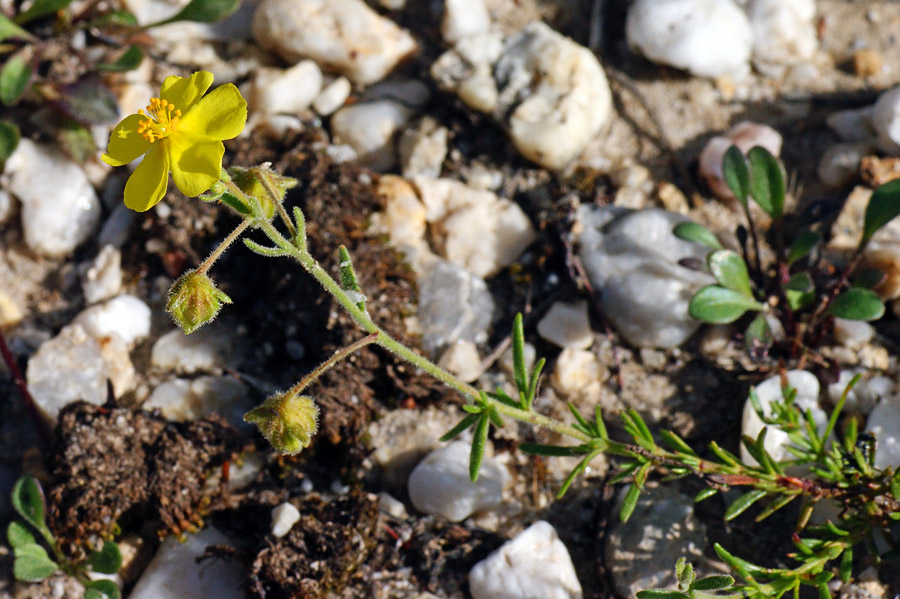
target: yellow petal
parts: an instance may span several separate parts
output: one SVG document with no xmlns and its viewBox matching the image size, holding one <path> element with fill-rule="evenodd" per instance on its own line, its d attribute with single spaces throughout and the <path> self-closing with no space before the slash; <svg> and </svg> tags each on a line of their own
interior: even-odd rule
<svg viewBox="0 0 900 599">
<path fill-rule="evenodd" d="M 153 144 L 137 132 L 138 123 L 146 117 L 136 114 L 132 114 L 120 122 L 112 131 L 106 153 L 101 156 L 102 160 L 112 166 L 121 166 L 127 164 L 148 151 Z"/>
<path fill-rule="evenodd" d="M 169 160 L 164 143 L 159 143 L 148 153 L 128 180 L 125 187 L 124 194 L 125 205 L 130 209 L 140 212 L 144 212 L 160 201 L 166 192 L 168 180 Z"/>
<path fill-rule="evenodd" d="M 224 151 L 224 146 L 222 142 L 209 137 L 197 135 L 184 131 L 180 129 L 165 139 L 169 155 L 169 161 L 173 176 L 173 180 L 180 191 L 187 196 L 194 197 L 208 190 L 220 178 Z"/>
<path fill-rule="evenodd" d="M 227 84 L 219 87 L 196 103 L 190 111 L 184 114 L 179 125 L 179 130 L 210 137 L 219 140 L 235 138 L 244 128 L 247 118 L 247 104 L 236 86 L 232 84 Z"/>
<path fill-rule="evenodd" d="M 174 104 L 176 109 L 181 110 L 184 115 L 209 88 L 213 81 L 213 74 L 207 71 L 197 71 L 188 78 L 170 76 L 165 79 L 161 89 L 160 98 Z"/>
</svg>

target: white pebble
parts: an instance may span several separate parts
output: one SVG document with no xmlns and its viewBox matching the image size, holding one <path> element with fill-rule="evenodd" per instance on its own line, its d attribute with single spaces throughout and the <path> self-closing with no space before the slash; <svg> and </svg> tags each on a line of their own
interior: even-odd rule
<svg viewBox="0 0 900 599">
<path fill-rule="evenodd" d="M 408 246 L 415 247 L 423 244 L 426 230 L 426 211 L 415 190 L 411 184 L 403 178 L 392 175 L 385 175 L 378 180 L 378 194 L 386 200 L 386 205 L 383 211 L 373 215 L 371 229 L 373 233 L 387 234 L 393 244 L 400 246 Z"/>
<path fill-rule="evenodd" d="M 473 599 L 582 599 L 582 589 L 567 549 L 560 539 L 552 525 L 545 521 L 538 521 L 474 566 L 467 577 Z"/>
<path fill-rule="evenodd" d="M 99 200 L 85 173 L 78 164 L 72 161 L 53 145 L 35 143 L 23 137 L 11 157 L 6 161 L 5 172 L 9 179 L 7 189 L 22 202 L 21 216 L 26 244 L 34 251 L 44 256 L 59 257 L 67 255 L 92 234 L 99 223 L 101 209 Z"/>
<path fill-rule="evenodd" d="M 404 131 L 400 137 L 399 146 L 399 151 L 401 166 L 404 177 L 411 178 L 418 175 L 430 177 L 438 177 L 447 151 L 448 129 L 431 117 L 425 117 L 414 126 Z"/>
<path fill-rule="evenodd" d="M 447 348 L 443 353 L 439 361 L 439 365 L 454 374 L 464 382 L 471 382 L 476 380 L 483 372 L 482 362 L 476 346 L 473 342 L 466 340 L 458 340 Z"/>
<path fill-rule="evenodd" d="M 837 188 L 847 186 L 859 178 L 859 168 L 862 158 L 873 153 L 875 149 L 870 143 L 839 143 L 828 148 L 822 156 L 817 168 L 818 177 L 827 185 Z"/>
<path fill-rule="evenodd" d="M 751 0 L 747 8 L 750 24 L 753 31 L 753 46 L 752 51 L 754 64 L 766 73 L 767 66 L 774 65 L 780 66 L 800 63 L 811 59 L 818 46 L 816 27 L 814 23 L 815 11 L 815 0 Z"/>
<path fill-rule="evenodd" d="M 308 60 L 304 60 L 289 69 L 259 68 L 254 75 L 251 97 L 252 110 L 266 114 L 296 114 L 308 107 L 318 97 L 322 84 L 322 74 L 315 62 Z"/>
<path fill-rule="evenodd" d="M 271 510 L 272 521 L 271 534 L 277 538 L 284 537 L 300 519 L 300 512 L 294 505 L 288 502 L 283 502 Z"/>
<path fill-rule="evenodd" d="M 186 374 L 190 374 L 199 371 L 208 371 L 223 367 L 225 359 L 233 341 L 225 332 L 208 325 L 189 335 L 185 335 L 180 329 L 173 330 L 159 338 L 153 346 L 151 353 L 151 360 L 154 367 Z"/>
<path fill-rule="evenodd" d="M 82 287 L 86 303 L 93 304 L 113 297 L 119 293 L 122 283 L 121 260 L 121 253 L 119 249 L 111 245 L 104 245 L 93 261 L 84 265 L 81 271 Z"/>
<path fill-rule="evenodd" d="M 213 413 L 219 414 L 236 426 L 242 426 L 242 415 L 253 407 L 247 388 L 240 380 L 230 376 L 202 376 L 192 379 L 176 379 L 162 383 L 155 388 L 143 405 L 144 409 L 157 409 L 168 419 L 176 421 L 186 421 L 198 419 Z"/>
<path fill-rule="evenodd" d="M 565 302 L 555 302 L 537 325 L 537 332 L 544 339 L 562 348 L 570 348 L 585 349 L 590 347 L 593 341 L 593 333 L 590 325 L 588 313 L 588 304 L 585 300 L 571 303 Z"/>
<path fill-rule="evenodd" d="M 452 522 L 459 522 L 476 512 L 495 509 L 503 502 L 503 490 L 510 476 L 505 468 L 493 458 L 485 456 L 477 482 L 472 482 L 469 476 L 469 463 L 470 445 L 460 440 L 432 452 L 419 463 L 410 475 L 408 482 L 408 492 L 414 507 L 422 513 L 440 516 Z"/>
<path fill-rule="evenodd" d="M 443 18 L 441 24 L 441 35 L 447 43 L 452 45 L 469 36 L 487 32 L 490 27 L 490 18 L 484 0 L 445 0 Z"/>
<path fill-rule="evenodd" d="M 882 150 L 894 156 L 900 155 L 900 87 L 894 87 L 881 95 L 878 99 L 871 114 L 871 124 L 876 134 L 877 143 Z"/>
<path fill-rule="evenodd" d="M 554 389 L 566 397 L 581 397 L 591 401 L 599 399 L 603 383 L 609 376 L 609 371 L 599 360 L 594 353 L 586 350 L 569 347 L 563 350 L 558 357 L 551 380 Z"/>
<path fill-rule="evenodd" d="M 783 139 L 780 133 L 768 126 L 747 121 L 742 121 L 733 127 L 723 135 L 711 138 L 704 148 L 699 159 L 699 174 L 716 196 L 724 200 L 732 200 L 734 196 L 724 180 L 722 164 L 727 149 L 732 145 L 737 146 L 740 151 L 745 154 L 755 146 L 762 146 L 775 156 L 779 157 Z"/>
<path fill-rule="evenodd" d="M 321 65 L 337 71 L 357 84 L 366 85 L 381 80 L 400 62 L 416 50 L 416 43 L 410 34 L 388 19 L 377 14 L 361 0 L 262 0 L 255 13 L 253 24 L 253 36 L 263 46 L 273 50 L 289 61 L 295 62 L 301 58 L 311 58 Z"/>
<path fill-rule="evenodd" d="M 121 295 L 103 303 L 90 307 L 83 311 L 75 318 L 74 322 L 81 325 L 87 333 L 99 340 L 117 334 L 128 346 L 132 346 L 140 340 L 148 336 L 150 332 L 151 318 L 151 311 L 148 305 L 138 298 L 130 295 Z"/>
<path fill-rule="evenodd" d="M 351 83 L 346 77 L 339 77 L 324 88 L 315 99 L 313 103 L 313 109 L 319 114 L 323 116 L 330 115 L 341 107 L 345 103 L 351 92 Z"/>
<path fill-rule="evenodd" d="M 331 122 L 332 132 L 336 143 L 349 144 L 355 151 L 360 164 L 378 172 L 384 172 L 393 169 L 397 163 L 397 152 L 394 139 L 397 131 L 406 125 L 414 113 L 411 109 L 397 102 L 389 100 L 377 100 L 343 107 L 332 115 Z"/>
<path fill-rule="evenodd" d="M 875 330 L 869 322 L 836 318 L 834 319 L 834 330 L 835 340 L 839 343 L 851 349 L 857 349 L 869 343 L 875 334 Z"/>
<path fill-rule="evenodd" d="M 406 519 L 408 515 L 405 505 L 400 501 L 384 491 L 378 494 L 378 503 L 380 511 L 387 514 L 392 517 L 398 519 Z"/>
<path fill-rule="evenodd" d="M 626 37 L 629 45 L 650 60 L 686 70 L 695 75 L 712 78 L 729 76 L 737 79 L 743 77 L 749 70 L 749 61 L 753 36 L 749 21 L 741 9 L 731 0 L 638 0 L 629 7 L 626 24 Z"/>
<path fill-rule="evenodd" d="M 894 396 L 882 398 L 872 411 L 867 421 L 866 432 L 874 433 L 877 443 L 877 449 L 875 457 L 875 468 L 884 469 L 890 467 L 897 469 L 900 465 L 900 396 Z"/>
</svg>

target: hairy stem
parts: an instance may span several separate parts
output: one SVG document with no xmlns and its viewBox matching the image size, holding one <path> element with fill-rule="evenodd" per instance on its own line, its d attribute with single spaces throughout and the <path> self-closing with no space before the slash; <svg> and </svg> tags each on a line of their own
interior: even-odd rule
<svg viewBox="0 0 900 599">
<path fill-rule="evenodd" d="M 289 390 L 288 394 L 293 395 L 298 394 L 336 364 L 358 350 L 376 341 L 377 339 L 377 333 L 373 333 L 366 337 L 338 350 L 329 358 L 305 376 L 295 385 Z"/>
<path fill-rule="evenodd" d="M 202 274 L 206 274 L 216 261 L 240 236 L 252 223 L 251 219 L 244 219 L 228 236 L 200 265 L 195 272 Z M 229 180 L 225 185 L 236 187 Z"/>
</svg>

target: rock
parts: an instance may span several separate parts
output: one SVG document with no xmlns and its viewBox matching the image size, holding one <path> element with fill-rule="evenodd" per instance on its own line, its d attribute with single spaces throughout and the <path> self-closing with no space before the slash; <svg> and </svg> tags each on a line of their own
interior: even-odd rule
<svg viewBox="0 0 900 599">
<path fill-rule="evenodd" d="M 78 324 L 71 324 L 61 330 L 57 336 L 43 343 L 29 361 L 26 373 L 27 384 L 40 410 L 50 421 L 55 422 L 59 412 L 66 404 L 80 399 L 96 405 L 104 404 L 108 398 L 107 380 L 111 381 L 115 395 L 119 397 L 131 389 L 135 383 L 136 372 L 128 356 L 128 351 L 122 339 L 117 335 L 98 340 L 89 334 Z"/>
<path fill-rule="evenodd" d="M 865 156 L 860 160 L 859 167 L 859 172 L 864 183 L 868 186 L 874 189 L 888 182 L 900 179 L 900 158 L 896 157 L 882 157 L 871 155 L 873 156 Z"/>
<path fill-rule="evenodd" d="M 125 206 L 124 203 L 117 203 L 111 214 L 104 223 L 98 235 L 98 245 L 103 246 L 110 245 L 117 248 L 121 248 L 127 239 L 130 232 L 130 227 L 135 217 L 136 213 Z M 120 192 L 124 189 L 124 184 L 116 195 L 117 198 L 121 198 Z"/>
<path fill-rule="evenodd" d="M 754 65 L 764 73 L 771 72 L 771 66 L 784 66 L 804 62 L 812 58 L 818 47 L 817 34 L 815 23 L 815 0 L 751 0 L 747 7 L 747 11 L 753 35 L 752 54 Z"/>
<path fill-rule="evenodd" d="M 230 561 L 222 559 L 197 560 L 210 545 L 232 545 L 232 541 L 213 527 L 209 526 L 195 534 L 188 535 L 185 541 L 171 536 L 163 541 L 159 549 L 130 594 L 130 599 L 183 599 L 189 597 L 215 597 L 219 599 L 246 599 L 247 595 L 243 590 L 245 576 L 241 568 Z"/>
<path fill-rule="evenodd" d="M 448 130 L 433 118 L 426 116 L 417 123 L 415 127 L 404 130 L 400 137 L 399 146 L 400 160 L 403 176 L 407 178 L 412 178 L 419 175 L 427 177 L 436 178 L 440 175 L 442 165 L 447 152 Z"/>
<path fill-rule="evenodd" d="M 852 61 L 853 65 L 853 70 L 856 75 L 862 77 L 871 77 L 877 75 L 883 71 L 885 62 L 884 58 L 878 51 L 871 49 L 861 49 L 854 52 Z"/>
<path fill-rule="evenodd" d="M 278 538 L 284 537 L 300 519 L 300 512 L 294 505 L 288 502 L 284 502 L 272 509 L 272 526 L 271 531 L 272 535 Z"/>
<path fill-rule="evenodd" d="M 289 69 L 280 69 L 269 67 L 261 68 L 255 71 L 250 97 L 250 104 L 253 111 L 268 114 L 296 114 L 307 108 L 318 97 L 322 84 L 322 74 L 315 62 L 304 59 Z"/>
<path fill-rule="evenodd" d="M 541 22 L 532 22 L 519 32 L 505 38 L 493 32 L 472 36 L 443 55 L 432 65 L 431 73 L 439 86 L 458 95 L 462 101 L 475 110 L 490 114 L 507 130 L 514 145 L 523 156 L 551 170 L 562 170 L 596 137 L 612 115 L 611 93 L 604 73 L 595 56 L 587 49 L 560 35 Z"/>
<path fill-rule="evenodd" d="M 817 173 L 820 179 L 829 186 L 838 188 L 851 184 L 859 178 L 860 163 L 863 158 L 874 151 L 874 147 L 868 143 L 841 143 L 829 147 L 822 156 L 817 169 Z"/>
<path fill-rule="evenodd" d="M 82 265 L 79 269 L 82 281 L 82 287 L 86 303 L 93 304 L 113 297 L 119 293 L 122 283 L 121 260 L 121 253 L 119 249 L 111 245 L 104 245 L 93 261 Z"/>
<path fill-rule="evenodd" d="M 869 106 L 862 109 L 851 109 L 833 112 L 826 117 L 826 123 L 841 139 L 842 141 L 856 143 L 870 142 L 876 135 L 870 120 L 875 106 Z"/>
<path fill-rule="evenodd" d="M 432 179 L 425 177 L 417 177 L 413 180 L 426 211 L 426 218 L 432 225 L 432 236 L 437 252 L 444 257 L 480 277 L 486 278 L 495 274 L 501 269 L 513 263 L 529 244 L 537 238 L 529 219 L 518 205 L 506 199 L 498 198 L 493 192 L 474 189 L 461 182 L 449 179 Z"/>
<path fill-rule="evenodd" d="M 679 493 L 667 485 L 645 490 L 641 495 L 629 520 L 625 524 L 614 518 L 605 542 L 606 566 L 611 573 L 616 593 L 621 597 L 634 597 L 636 592 L 650 588 L 674 588 L 676 584 L 673 565 L 681 556 L 691 561 L 701 558 L 707 542 L 705 525 L 694 516 L 693 499 Z M 618 514 L 628 488 L 622 488 L 618 494 L 613 514 Z"/>
<path fill-rule="evenodd" d="M 900 85 L 883 93 L 876 102 L 872 111 L 870 119 L 871 125 L 876 135 L 876 142 L 881 150 L 893 156 L 900 156 Z"/>
<path fill-rule="evenodd" d="M 159 338 L 153 346 L 151 354 L 151 363 L 155 367 L 184 374 L 220 369 L 225 365 L 233 339 L 228 336 L 225 331 L 213 325 L 208 325 L 189 335 L 185 335 L 180 329 L 173 330 Z"/>
<path fill-rule="evenodd" d="M 6 162 L 5 172 L 9 179 L 7 190 L 17 197 L 22 204 L 21 213 L 25 242 L 35 252 L 48 257 L 61 257 L 70 253 L 93 233 L 99 222 L 101 209 L 99 200 L 85 173 L 78 164 L 72 161 L 53 145 L 35 143 L 24 137 Z"/>
<path fill-rule="evenodd" d="M 441 34 L 445 42 L 451 45 L 473 35 L 486 33 L 490 27 L 490 18 L 484 0 L 445 0 L 443 18 L 441 24 Z"/>
<path fill-rule="evenodd" d="M 686 70 L 695 75 L 712 78 L 723 77 L 741 78 L 748 73 L 753 37 L 753 33 L 746 15 L 732 0 L 638 0 L 629 7 L 626 24 L 626 36 L 629 46 L 650 60 Z"/>
<path fill-rule="evenodd" d="M 255 13 L 252 30 L 254 38 L 263 46 L 274 51 L 290 62 L 296 62 L 302 58 L 310 58 L 323 67 L 335 70 L 357 84 L 367 85 L 382 79 L 400 62 L 416 50 L 416 43 L 408 32 L 372 10 L 361 0 L 262 0 Z"/>
<path fill-rule="evenodd" d="M 870 242 L 863 255 L 860 265 L 860 269 L 876 269 L 884 273 L 884 279 L 878 284 L 872 288 L 883 300 L 888 301 L 894 300 L 900 297 L 900 242 Z"/>
<path fill-rule="evenodd" d="M 657 195 L 660 203 L 665 210 L 682 214 L 687 214 L 691 208 L 687 197 L 680 189 L 673 184 L 665 181 L 659 184 Z"/>
<path fill-rule="evenodd" d="M 473 599 L 582 599 L 582 590 L 569 554 L 552 525 L 545 521 L 538 521 L 475 565 L 468 575 L 469 586 Z"/>
<path fill-rule="evenodd" d="M 768 428 L 764 446 L 767 451 L 776 462 L 792 459 L 792 454 L 788 451 L 789 439 L 787 433 L 776 427 L 767 427 L 757 414 L 748 398 L 744 406 L 742 425 L 742 434 L 755 440 L 763 428 Z M 787 371 L 788 385 L 798 391 L 794 403 L 802 411 L 810 410 L 820 432 L 824 431 L 828 416 L 818 405 L 819 391 L 819 381 L 812 373 L 798 370 Z M 756 394 L 766 416 L 772 416 L 772 403 L 783 401 L 783 394 L 780 375 L 771 377 L 755 387 Z M 741 447 L 741 460 L 748 465 L 759 465 L 742 444 Z"/>
<path fill-rule="evenodd" d="M 761 146 L 765 148 L 775 156 L 779 157 L 782 144 L 782 135 L 768 126 L 746 121 L 741 121 L 722 136 L 716 136 L 710 139 L 707 143 L 699 158 L 699 172 L 700 176 L 718 198 L 725 200 L 733 200 L 734 196 L 724 180 L 722 164 L 726 151 L 731 145 L 735 145 L 745 154 L 755 146 Z"/>
<path fill-rule="evenodd" d="M 614 207 L 580 206 L 578 216 L 581 231 L 577 238 L 578 254 L 593 286 L 599 293 L 604 312 L 618 332 L 630 343 L 639 347 L 665 348 L 678 346 L 699 328 L 700 323 L 687 314 L 689 300 L 699 288 L 713 282 L 709 275 L 682 267 L 677 262 L 683 258 L 705 259 L 708 250 L 703 246 L 678 239 L 671 233 L 674 226 L 687 220 L 683 215 L 655 209 L 634 212 Z"/>
<path fill-rule="evenodd" d="M 426 211 L 413 186 L 403 178 L 392 175 L 385 175 L 379 179 L 377 193 L 387 201 L 383 211 L 373 215 L 371 229 L 373 233 L 387 234 L 393 244 L 401 247 L 408 246 L 415 247 L 423 245 L 426 229 Z"/>
<path fill-rule="evenodd" d="M 85 309 L 72 322 L 79 324 L 90 335 L 99 340 L 115 335 L 119 336 L 127 346 L 133 346 L 140 340 L 148 336 L 150 332 L 151 318 L 150 308 L 141 300 L 131 295 L 120 295 L 101 304 Z"/>
<path fill-rule="evenodd" d="M 568 348 L 587 349 L 593 342 L 593 335 L 588 316 L 588 304 L 585 300 L 571 303 L 563 302 L 555 302 L 537 325 L 537 332 L 544 339 L 562 348 Z"/>
<path fill-rule="evenodd" d="M 494 509 L 501 505 L 503 500 L 503 490 L 510 476 L 505 468 L 493 458 L 485 456 L 477 482 L 471 482 L 469 475 L 469 461 L 470 445 L 462 441 L 455 441 L 444 447 L 433 451 L 415 467 L 409 478 L 408 489 L 411 502 L 419 512 L 442 517 L 452 522 L 458 522 L 477 512 Z"/>
<path fill-rule="evenodd" d="M 875 330 L 869 322 L 849 320 L 839 318 L 835 318 L 834 323 L 834 332 L 835 340 L 842 345 L 851 349 L 857 349 L 869 343 L 875 334 Z"/>
<path fill-rule="evenodd" d="M 11 327 L 19 322 L 24 318 L 25 314 L 23 310 L 15 300 L 4 292 L 0 290 L 0 327 Z"/>
<path fill-rule="evenodd" d="M 875 458 L 875 468 L 882 469 L 890 467 L 897 469 L 900 465 L 900 396 L 895 395 L 888 397 L 883 397 L 874 408 L 868 418 L 865 431 L 876 435 L 877 447 Z"/>
<path fill-rule="evenodd" d="M 554 389 L 564 396 L 574 398 L 583 398 L 587 401 L 593 403 L 599 401 L 603 383 L 609 378 L 609 370 L 602 364 L 594 353 L 583 349 L 568 347 L 561 352 L 557 359 L 554 371 L 551 377 L 551 383 Z"/>
<path fill-rule="evenodd" d="M 479 345 L 486 342 L 495 307 L 493 298 L 483 279 L 448 261 L 438 259 L 419 277 L 419 300 L 418 315 L 422 332 L 422 346 L 432 356 L 457 340 L 467 340 Z"/>
<path fill-rule="evenodd" d="M 393 169 L 397 163 L 397 151 L 395 145 L 395 135 L 410 119 L 415 114 L 413 110 L 397 102 L 389 100 L 377 100 L 343 107 L 332 115 L 331 120 L 332 131 L 335 142 L 348 144 L 356 151 L 359 163 L 378 172 L 385 172 Z"/>
<path fill-rule="evenodd" d="M 382 492 L 378 494 L 378 500 L 379 510 L 383 513 L 387 514 L 393 518 L 400 520 L 408 518 L 408 514 L 405 505 L 400 501 L 386 492 Z"/>
<path fill-rule="evenodd" d="M 473 382 L 483 373 L 482 361 L 478 353 L 476 345 L 470 341 L 464 340 L 459 340 L 449 346 L 443 353 L 438 363 L 441 367 L 454 374 L 464 382 Z"/>
<path fill-rule="evenodd" d="M 343 106 L 350 94 L 352 89 L 350 81 L 344 77 L 339 77 L 323 88 L 313 103 L 313 109 L 319 114 L 323 116 L 328 116 Z"/>
<path fill-rule="evenodd" d="M 236 427 L 243 426 L 243 414 L 254 406 L 244 383 L 231 376 L 201 376 L 193 379 L 176 379 L 165 382 L 157 386 L 143 405 L 144 409 L 158 409 L 166 418 L 180 422 L 198 419 L 213 413 L 219 414 Z"/>
</svg>

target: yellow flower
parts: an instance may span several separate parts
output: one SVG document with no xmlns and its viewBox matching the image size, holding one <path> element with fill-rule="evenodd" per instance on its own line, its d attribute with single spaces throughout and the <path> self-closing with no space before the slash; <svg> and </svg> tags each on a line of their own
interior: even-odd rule
<svg viewBox="0 0 900 599">
<path fill-rule="evenodd" d="M 213 75 L 206 71 L 197 71 L 188 78 L 173 76 L 165 78 L 159 98 L 152 98 L 147 108 L 127 117 L 115 127 L 111 134 L 107 152 L 101 158 L 111 166 L 122 166 L 142 155 L 147 154 L 130 177 L 123 192 L 126 207 L 139 212 L 147 211 L 165 196 L 170 170 L 176 187 L 187 196 L 192 197 L 207 191 L 220 177 L 224 147 L 222 141 L 236 137 L 243 130 L 247 116 L 247 104 L 233 83 L 220 86 L 204 97 L 213 81 Z"/>
</svg>

